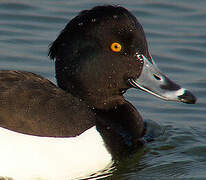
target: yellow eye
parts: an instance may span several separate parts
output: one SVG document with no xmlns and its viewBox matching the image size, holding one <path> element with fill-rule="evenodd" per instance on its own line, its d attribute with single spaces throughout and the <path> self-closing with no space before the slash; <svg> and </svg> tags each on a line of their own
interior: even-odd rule
<svg viewBox="0 0 206 180">
<path fill-rule="evenodd" d="M 110 47 L 112 51 L 116 52 L 120 52 L 122 48 L 121 44 L 120 44 L 116 42 L 112 43 Z"/>
</svg>

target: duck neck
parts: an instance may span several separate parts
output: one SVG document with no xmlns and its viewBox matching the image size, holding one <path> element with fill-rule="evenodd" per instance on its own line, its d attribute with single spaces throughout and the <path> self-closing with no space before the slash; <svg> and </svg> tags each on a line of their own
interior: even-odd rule
<svg viewBox="0 0 206 180">
<path fill-rule="evenodd" d="M 91 109 L 108 110 L 112 108 L 118 107 L 117 106 L 125 103 L 125 100 L 123 96 L 119 94 L 110 96 L 109 95 L 101 94 L 100 95 L 94 94 L 90 95 L 89 92 L 87 96 L 80 96 L 79 98 L 83 100 L 88 104 Z"/>
<path fill-rule="evenodd" d="M 116 105 L 109 109 L 94 109 L 94 111 L 98 116 L 97 115 L 96 125 L 97 129 L 101 134 L 105 142 L 108 149 L 112 154 L 113 158 L 117 159 L 130 155 L 132 153 L 137 151 L 138 147 L 142 145 L 141 137 L 144 135 L 145 131 L 143 120 L 142 120 L 141 116 L 136 109 L 132 104 L 125 100 Z"/>
</svg>

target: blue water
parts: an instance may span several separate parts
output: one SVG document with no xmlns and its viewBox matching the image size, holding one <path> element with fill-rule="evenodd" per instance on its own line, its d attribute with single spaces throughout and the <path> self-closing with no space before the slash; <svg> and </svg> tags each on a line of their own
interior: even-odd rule
<svg viewBox="0 0 206 180">
<path fill-rule="evenodd" d="M 191 90 L 198 98 L 198 103 L 194 105 L 163 101 L 141 91 L 132 89 L 128 91 L 125 97 L 134 104 L 144 118 L 157 122 L 165 129 L 165 133 L 155 141 L 146 145 L 137 153 L 129 158 L 118 163 L 111 177 L 106 179 L 130 180 L 141 179 L 196 179 L 201 178 L 206 179 L 206 89 L 206 0 L 131 0 L 125 1 L 121 0 L 117 1 L 101 0 L 87 0 L 83 1 L 77 0 L 73 1 L 65 0 L 37 0 L 33 1 L 21 0 L 0 0 L 0 69 L 10 69 L 30 71 L 42 75 L 55 83 L 54 62 L 48 59 L 47 55 L 48 51 L 48 46 L 56 37 L 70 19 L 76 15 L 81 10 L 90 8 L 96 5 L 112 3 L 121 5 L 131 10 L 143 25 L 147 38 L 152 56 L 162 71 L 184 87 Z"/>
</svg>

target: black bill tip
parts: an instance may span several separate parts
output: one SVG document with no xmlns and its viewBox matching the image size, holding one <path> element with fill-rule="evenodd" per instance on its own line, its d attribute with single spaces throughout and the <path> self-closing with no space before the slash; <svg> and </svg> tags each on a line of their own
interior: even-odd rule
<svg viewBox="0 0 206 180">
<path fill-rule="evenodd" d="M 185 93 L 179 96 L 178 97 L 179 100 L 184 103 L 191 104 L 195 104 L 197 100 L 197 99 L 190 91 L 186 90 L 183 92 Z"/>
</svg>

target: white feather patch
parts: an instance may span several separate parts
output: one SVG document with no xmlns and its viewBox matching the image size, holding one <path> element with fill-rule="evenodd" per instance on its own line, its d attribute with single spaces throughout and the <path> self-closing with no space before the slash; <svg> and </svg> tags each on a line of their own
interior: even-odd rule
<svg viewBox="0 0 206 180">
<path fill-rule="evenodd" d="M 16 180 L 64 180 L 73 179 L 97 172 L 97 171 L 105 168 L 112 164 L 112 158 L 105 146 L 103 140 L 101 136 L 94 126 L 86 131 L 80 135 L 76 137 L 68 138 L 61 138 L 41 137 L 22 134 L 11 131 L 4 128 L 0 128 L 0 176 L 10 177 Z"/>
</svg>

